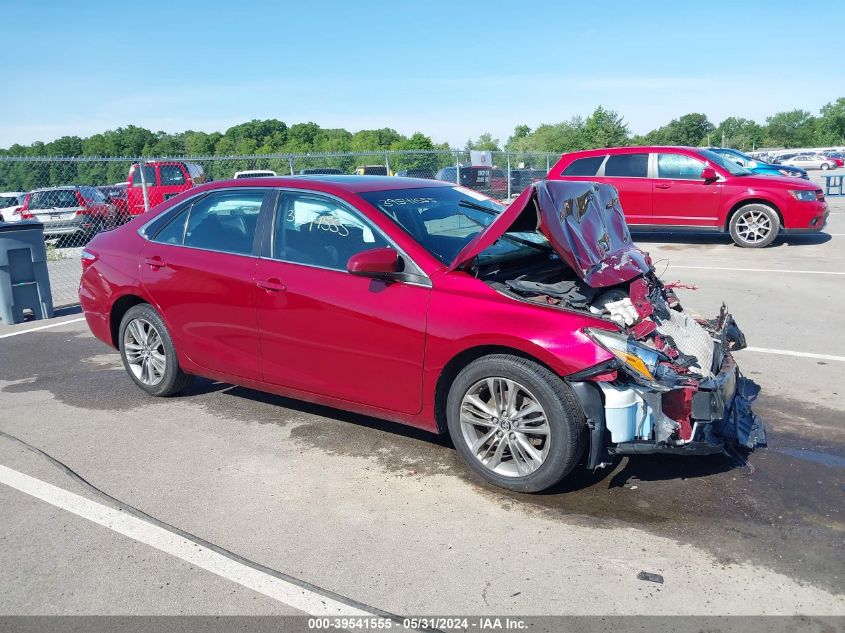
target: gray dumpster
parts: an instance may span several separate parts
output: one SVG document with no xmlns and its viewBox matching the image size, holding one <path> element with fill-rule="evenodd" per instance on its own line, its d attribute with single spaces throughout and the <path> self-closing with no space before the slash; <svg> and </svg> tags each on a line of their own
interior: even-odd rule
<svg viewBox="0 0 845 633">
<path fill-rule="evenodd" d="M 24 309 L 31 309 L 36 319 L 49 318 L 53 316 L 52 298 L 48 273 L 46 251 L 42 224 L 35 221 L 24 221 L 13 223 L 0 223 L 0 318 L 4 324 L 21 323 L 24 319 Z"/>
</svg>

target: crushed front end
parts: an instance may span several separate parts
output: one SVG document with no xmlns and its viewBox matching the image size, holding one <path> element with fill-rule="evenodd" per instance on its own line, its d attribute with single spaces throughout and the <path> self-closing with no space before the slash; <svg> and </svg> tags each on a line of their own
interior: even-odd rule
<svg viewBox="0 0 845 633">
<path fill-rule="evenodd" d="M 750 408 L 760 388 L 740 374 L 731 352 L 746 347 L 744 336 L 723 304 L 719 317 L 709 320 L 695 317 L 683 309 L 671 283 L 665 286 L 655 274 L 650 257 L 632 242 L 615 187 L 587 182 L 550 181 L 532 184 L 482 235 L 455 260 L 458 266 L 504 235 L 523 240 L 533 232 L 543 236 L 556 255 L 549 257 L 539 256 L 512 261 L 476 262 L 469 270 L 496 290 L 515 299 L 598 316 L 597 325 L 584 331 L 593 341 L 613 355 L 609 361 L 565 377 L 581 401 L 592 433 L 588 466 L 595 468 L 609 461 L 613 454 L 657 453 L 712 454 L 735 448 L 751 449 L 767 444 L 764 424 Z"/>
<path fill-rule="evenodd" d="M 616 288 L 611 300 L 595 300 L 589 310 L 617 323 L 621 331 L 589 328 L 587 335 L 614 355 L 615 361 L 568 378 L 584 406 L 591 432 L 590 467 L 598 467 L 615 455 L 643 453 L 709 454 L 722 452 L 732 447 L 750 449 L 767 444 L 765 426 L 750 408 L 760 388 L 741 374 L 731 352 L 745 347 L 745 337 L 723 304 L 718 318 L 712 320 L 696 319 L 683 310 L 673 290 L 666 287 L 651 272 L 632 281 L 626 294 Z"/>
</svg>

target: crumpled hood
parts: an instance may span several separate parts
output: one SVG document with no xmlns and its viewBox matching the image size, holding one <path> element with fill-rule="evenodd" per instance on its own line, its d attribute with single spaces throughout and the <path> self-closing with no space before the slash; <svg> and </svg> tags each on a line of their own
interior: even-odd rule
<svg viewBox="0 0 845 633">
<path fill-rule="evenodd" d="M 604 287 L 622 283 L 650 270 L 650 262 L 647 254 L 634 245 L 620 205 L 617 190 L 611 185 L 580 181 L 541 181 L 532 184 L 483 231 L 460 251 L 450 266 L 452 270 L 471 260 L 501 237 L 507 232 L 525 232 L 538 231 L 547 238 L 555 252 L 591 287 Z"/>
</svg>

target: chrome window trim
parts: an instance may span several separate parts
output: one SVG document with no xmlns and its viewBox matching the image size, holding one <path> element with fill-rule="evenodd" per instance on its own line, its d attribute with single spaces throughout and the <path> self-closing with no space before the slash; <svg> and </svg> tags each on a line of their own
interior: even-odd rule
<svg viewBox="0 0 845 633">
<path fill-rule="evenodd" d="M 240 187 L 227 187 L 206 191 L 198 192 L 182 201 L 167 211 L 152 218 L 140 227 L 137 232 L 145 241 L 155 243 L 146 233 L 147 227 L 165 216 L 176 215 L 182 212 L 186 206 L 191 206 L 199 198 L 212 193 L 223 192 L 238 192 L 256 188 Z M 377 227 L 360 211 L 353 208 L 352 211 L 363 218 L 371 229 L 378 232 L 388 244 L 409 261 L 418 270 L 420 281 L 406 280 L 401 280 L 401 283 L 428 288 L 432 287 L 431 279 L 425 272 L 407 252 L 396 244 L 394 240 Z M 276 259 L 272 257 L 263 257 L 259 254 L 246 254 L 208 249 L 180 244 L 162 244 L 166 246 L 190 249 L 198 251 L 216 253 L 260 260 L 277 261 L 287 264 L 349 274 L 346 270 L 288 261 Z M 320 196 L 324 196 L 336 201 L 345 208 L 351 207 L 348 202 L 331 193 L 310 189 L 290 187 L 275 187 L 271 190 L 278 192 L 288 192 L 314 194 Z M 278 201 L 278 197 L 271 210 L 272 215 L 270 229 L 274 231 Z M 264 189 L 263 186 L 256 189 Z"/>
<path fill-rule="evenodd" d="M 372 230 L 378 233 L 387 243 L 391 247 L 410 262 L 420 273 L 411 275 L 420 279 L 420 281 L 412 281 L 400 280 L 404 283 L 431 288 L 432 284 L 430 277 L 425 272 L 393 239 L 372 223 L 370 219 L 360 210 L 352 206 L 345 200 L 331 193 L 311 189 L 284 187 L 276 187 L 275 190 L 280 193 L 302 193 L 325 197 L 330 199 L 349 212 L 358 217 Z M 262 259 L 279 262 L 291 265 L 305 266 L 311 268 L 334 271 L 351 275 L 347 270 L 284 260 L 270 256 Z M 274 205 L 270 226 L 270 252 L 272 255 L 275 236 L 275 225 L 277 216 L 279 197 Z"/>
<path fill-rule="evenodd" d="M 149 220 L 140 227 L 137 232 L 141 237 L 147 241 L 152 241 L 152 238 L 146 234 L 147 228 L 153 223 L 159 220 L 163 217 L 177 214 L 187 206 L 191 205 L 199 198 L 213 193 L 224 192 L 235 192 L 239 191 L 260 189 L 262 188 L 238 187 L 227 187 L 225 188 L 215 189 L 198 192 L 175 205 L 162 214 L 159 214 Z M 199 249 L 203 251 L 209 249 Z"/>
<path fill-rule="evenodd" d="M 259 187 L 227 187 L 197 193 L 169 209 L 164 214 L 160 214 L 150 220 L 138 229 L 138 233 L 146 242 L 172 247 L 185 248 L 199 251 L 259 259 L 260 255 L 249 253 L 240 253 L 222 250 L 210 249 L 182 244 L 174 244 L 155 241 L 144 233 L 145 229 L 151 224 L 165 216 L 178 215 L 186 210 L 188 215 L 185 219 L 185 231 L 187 231 L 187 226 L 190 219 L 191 208 L 200 198 L 217 193 L 228 193 L 250 191 L 261 191 L 267 188 Z M 265 198 L 267 194 L 265 190 L 262 194 Z M 259 229 L 257 223 L 255 231 Z M 256 236 L 253 236 L 254 245 Z"/>
</svg>

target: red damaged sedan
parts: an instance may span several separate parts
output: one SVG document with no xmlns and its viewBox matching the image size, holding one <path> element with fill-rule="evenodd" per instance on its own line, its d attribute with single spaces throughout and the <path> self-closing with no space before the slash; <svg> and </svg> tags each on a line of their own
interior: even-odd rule
<svg viewBox="0 0 845 633">
<path fill-rule="evenodd" d="M 765 428 L 750 408 L 759 388 L 740 375 L 730 351 L 744 347 L 744 337 L 725 308 L 712 321 L 691 316 L 656 276 L 648 256 L 633 244 L 614 187 L 590 182 L 537 182 L 506 208 L 468 188 L 425 180 L 366 176 L 316 176 L 213 182 L 187 191 L 117 229 L 98 236 L 84 250 L 80 300 L 92 333 L 119 350 L 130 378 L 149 395 L 166 396 L 180 391 L 193 374 L 404 423 L 438 433 L 448 432 L 465 463 L 492 483 L 516 491 L 535 492 L 556 484 L 579 464 L 599 468 L 617 455 L 664 452 L 694 455 L 765 445 Z"/>
</svg>

